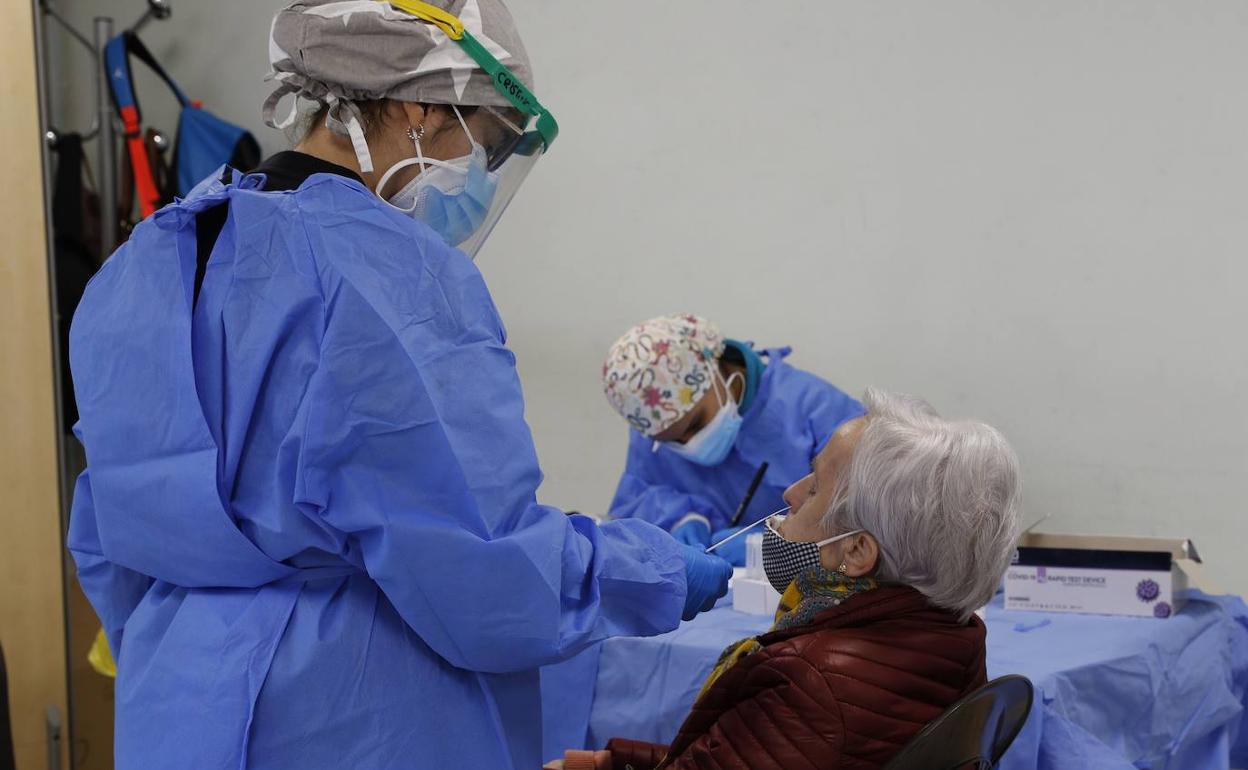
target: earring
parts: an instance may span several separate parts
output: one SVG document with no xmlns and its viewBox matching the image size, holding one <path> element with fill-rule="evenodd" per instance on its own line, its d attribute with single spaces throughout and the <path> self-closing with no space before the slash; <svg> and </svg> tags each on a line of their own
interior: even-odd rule
<svg viewBox="0 0 1248 770">
<path fill-rule="evenodd" d="M 846 563 L 842 562 L 837 568 L 837 572 L 841 574 L 847 574 L 847 567 Z"/>
<path fill-rule="evenodd" d="M 425 131 L 425 127 L 423 123 L 415 130 L 409 126 L 406 131 L 407 136 L 415 143 L 420 141 L 424 137 Z"/>
</svg>

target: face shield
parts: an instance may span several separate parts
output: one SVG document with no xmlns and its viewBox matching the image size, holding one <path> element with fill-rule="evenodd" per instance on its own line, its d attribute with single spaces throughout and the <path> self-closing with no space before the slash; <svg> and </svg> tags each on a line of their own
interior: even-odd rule
<svg viewBox="0 0 1248 770">
<path fill-rule="evenodd" d="M 390 0 L 391 6 L 438 27 L 462 49 L 491 79 L 495 87 L 512 105 L 511 110 L 480 106 L 466 122 L 474 140 L 484 147 L 486 155 L 486 170 L 494 189 L 488 208 L 480 224 L 466 239 L 455 245 L 473 259 L 536 162 L 550 146 L 558 134 L 558 125 L 552 114 L 541 105 L 529 89 L 466 30 L 458 18 L 442 9 L 417 0 Z"/>
</svg>

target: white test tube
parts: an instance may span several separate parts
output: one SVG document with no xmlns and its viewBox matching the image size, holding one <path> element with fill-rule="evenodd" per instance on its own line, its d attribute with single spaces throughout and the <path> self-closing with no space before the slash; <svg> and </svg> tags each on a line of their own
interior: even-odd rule
<svg viewBox="0 0 1248 770">
<path fill-rule="evenodd" d="M 764 575 L 762 561 L 762 553 L 763 533 L 754 533 L 746 537 L 746 577 L 754 579 L 762 579 Z"/>
</svg>

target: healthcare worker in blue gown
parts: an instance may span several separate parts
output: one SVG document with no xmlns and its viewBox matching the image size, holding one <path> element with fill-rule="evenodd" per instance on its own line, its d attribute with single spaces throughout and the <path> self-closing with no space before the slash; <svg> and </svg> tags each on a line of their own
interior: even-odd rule
<svg viewBox="0 0 1248 770">
<path fill-rule="evenodd" d="M 317 105 L 305 140 L 246 175 L 226 168 L 142 224 L 95 277 L 74 318 L 70 354 L 89 468 L 76 483 L 69 546 L 116 657 L 116 768 L 209 769 L 535 768 L 541 765 L 541 716 L 537 669 L 612 635 L 650 635 L 670 630 L 724 594 L 730 566 L 638 519 L 604 525 L 536 503 L 541 476 L 503 326 L 472 256 L 527 169 L 555 139 L 555 122 L 531 94 L 529 62 L 509 16 L 498 0 L 453 0 L 438 8 L 412 2 L 304 2 L 278 12 L 269 49 L 278 88 L 265 113 L 291 93 Z"/>
<path fill-rule="evenodd" d="M 782 494 L 794 480 L 809 474 L 812 461 L 840 425 L 865 413 L 861 403 L 819 377 L 786 364 L 789 348 L 769 349 L 760 354 L 749 344 L 725 338 L 717 325 L 693 314 L 654 318 L 630 329 L 611 347 L 603 371 L 604 390 L 610 403 L 630 424 L 627 460 L 610 510 L 613 519 L 642 519 L 672 532 L 679 541 L 702 547 L 726 539 L 740 528 L 784 507 Z M 726 542 L 717 552 L 740 567 L 745 561 L 745 536 Z M 736 526 L 731 522 L 758 476 L 758 484 Z"/>
</svg>

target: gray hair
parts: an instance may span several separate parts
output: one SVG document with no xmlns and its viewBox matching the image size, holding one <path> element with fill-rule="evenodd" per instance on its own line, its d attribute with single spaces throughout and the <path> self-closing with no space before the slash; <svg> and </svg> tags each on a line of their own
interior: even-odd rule
<svg viewBox="0 0 1248 770">
<path fill-rule="evenodd" d="M 948 609 L 965 619 L 991 599 L 1008 566 L 1018 535 L 1020 515 L 1020 474 L 1017 456 L 1001 433 L 983 422 L 945 420 L 924 400 L 868 388 L 864 398 L 868 420 L 822 525 L 830 535 L 861 528 L 876 538 L 881 550 L 878 578 L 911 586 L 925 595 L 934 605 Z"/>
</svg>

